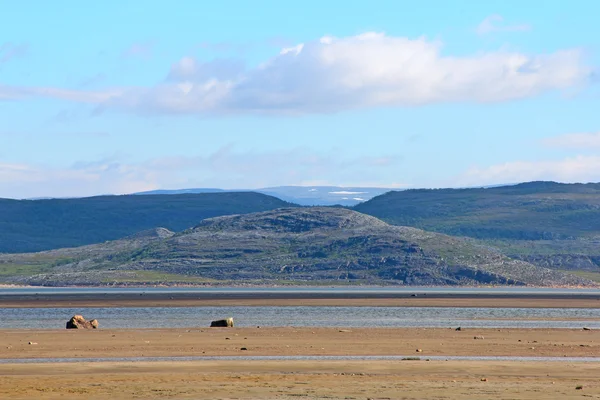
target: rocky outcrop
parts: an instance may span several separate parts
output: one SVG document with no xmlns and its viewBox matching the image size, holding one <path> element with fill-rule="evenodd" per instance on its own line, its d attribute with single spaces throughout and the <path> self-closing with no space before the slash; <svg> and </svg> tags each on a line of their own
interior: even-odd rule
<svg viewBox="0 0 600 400">
<path fill-rule="evenodd" d="M 98 321 L 95 319 L 88 321 L 81 315 L 74 315 L 66 324 L 66 329 L 97 329 L 99 325 Z"/>
<path fill-rule="evenodd" d="M 232 317 L 224 319 L 212 321 L 210 326 L 213 327 L 234 327 L 234 322 Z"/>
</svg>

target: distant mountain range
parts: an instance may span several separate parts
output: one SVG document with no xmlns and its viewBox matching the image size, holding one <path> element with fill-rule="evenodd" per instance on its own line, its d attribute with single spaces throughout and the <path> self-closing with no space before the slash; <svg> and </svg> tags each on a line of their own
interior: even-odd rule
<svg viewBox="0 0 600 400">
<path fill-rule="evenodd" d="M 277 197 L 285 201 L 304 206 L 327 206 L 338 205 L 350 207 L 387 192 L 394 189 L 387 188 L 367 187 L 313 186 L 279 186 L 250 190 L 246 189 L 236 190 L 227 190 L 215 188 L 194 188 L 174 190 L 157 190 L 134 193 L 136 195 L 163 195 L 182 194 L 203 193 L 242 192 L 249 191 L 261 193 Z"/>
</svg>

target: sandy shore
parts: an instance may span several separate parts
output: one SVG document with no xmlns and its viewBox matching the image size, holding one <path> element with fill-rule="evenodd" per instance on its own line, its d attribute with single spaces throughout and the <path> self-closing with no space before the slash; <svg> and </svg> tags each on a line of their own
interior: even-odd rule
<svg viewBox="0 0 600 400">
<path fill-rule="evenodd" d="M 328 328 L 279 328 L 206 328 L 184 329 L 124 329 L 83 331 L 71 330 L 0 330 L 0 358 L 74 358 L 195 356 L 318 355 L 373 355 L 444 356 L 448 355 L 483 356 L 567 356 L 571 357 L 600 356 L 600 330 L 564 329 L 469 329 L 461 330 L 433 328 L 354 328 L 350 329 Z"/>
<path fill-rule="evenodd" d="M 600 330 L 524 329 L 416 329 L 398 328 L 346 329 L 322 328 L 265 328 L 128 329 L 83 331 L 69 330 L 0 330 L 0 358 L 74 358 L 194 356 L 319 355 L 402 355 L 421 357 L 421 361 L 250 361 L 246 360 L 226 361 L 106 362 L 9 364 L 0 362 L 0 398 L 23 399 L 53 399 L 85 396 L 89 399 L 171 398 L 192 399 L 200 398 L 239 399 L 262 398 L 289 399 L 301 397 L 337 399 L 434 398 L 519 399 L 600 397 L 600 363 L 569 362 L 479 361 L 426 361 L 428 356 L 470 355 L 481 356 L 538 356 L 571 357 L 600 356 Z"/>
</svg>

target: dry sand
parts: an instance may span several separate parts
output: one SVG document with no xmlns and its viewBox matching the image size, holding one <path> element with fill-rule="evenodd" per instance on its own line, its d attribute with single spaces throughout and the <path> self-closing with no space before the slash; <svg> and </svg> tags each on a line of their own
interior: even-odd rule
<svg viewBox="0 0 600 400">
<path fill-rule="evenodd" d="M 205 362 L 103 363 L 11 365 L 0 365 L 0 398 L 21 399 L 57 399 L 62 398 L 111 399 L 155 399 L 162 398 L 199 399 L 295 399 L 300 398 L 341 399 L 563 399 L 600 398 L 600 365 L 596 363 L 551 363 L 440 361 L 379 361 L 359 362 L 321 361 L 317 362 L 297 361 L 290 362 L 204 361 Z"/>
<path fill-rule="evenodd" d="M 600 330 L 562 329 L 467 329 L 458 332 L 453 329 L 427 328 L 277 328 L 204 328 L 182 329 L 125 329 L 80 331 L 72 330 L 0 330 L 0 358 L 72 358 L 196 356 L 240 355 L 244 356 L 269 355 L 277 356 L 298 355 L 404 355 L 425 357 L 429 355 L 443 356 L 450 355 L 481 356 L 570 356 L 574 357 L 595 356 L 600 357 Z"/>
</svg>

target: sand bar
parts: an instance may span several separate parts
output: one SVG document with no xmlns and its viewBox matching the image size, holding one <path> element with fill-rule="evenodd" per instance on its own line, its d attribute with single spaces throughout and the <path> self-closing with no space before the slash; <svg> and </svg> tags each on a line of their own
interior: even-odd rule
<svg viewBox="0 0 600 400">
<path fill-rule="evenodd" d="M 355 292 L 272 293 L 256 292 L 234 293 L 213 292 L 135 293 L 103 293 L 53 294 L 49 293 L 29 294 L 0 294 L 0 307 L 155 307 L 214 306 L 385 306 L 408 307 L 495 307 L 564 308 L 600 308 L 600 290 L 596 293 L 568 294 L 546 293 L 533 294 L 507 293 L 425 293 Z"/>
</svg>

